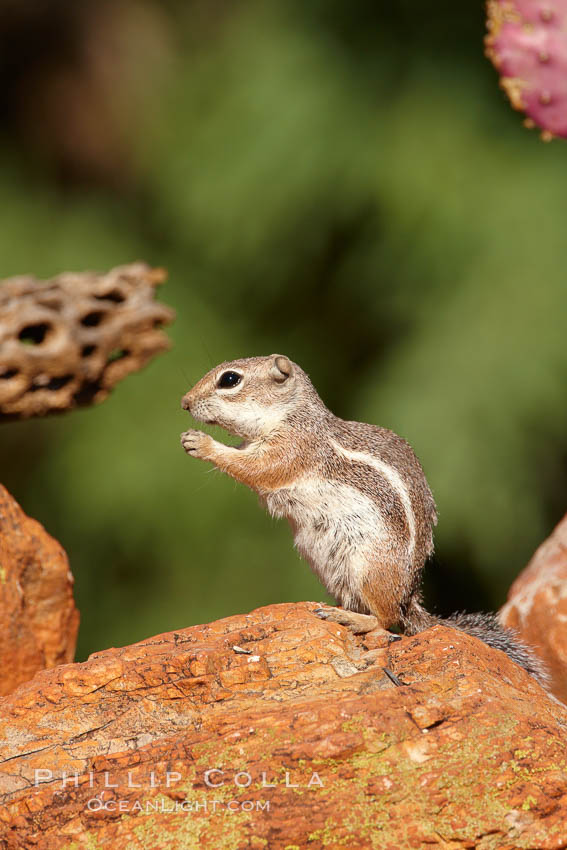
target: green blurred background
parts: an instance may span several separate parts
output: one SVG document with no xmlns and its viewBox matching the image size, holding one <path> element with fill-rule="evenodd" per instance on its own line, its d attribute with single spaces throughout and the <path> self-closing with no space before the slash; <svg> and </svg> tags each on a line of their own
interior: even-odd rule
<svg viewBox="0 0 567 850">
<path fill-rule="evenodd" d="M 437 554 L 426 575 L 426 601 L 433 610 L 495 608 L 503 601 L 509 583 L 567 508 L 567 344 L 567 148 L 564 143 L 543 144 L 506 102 L 483 51 L 484 13 L 480 2 L 355 2 L 348 0 L 258 2 L 115 0 L 3 0 L 0 6 L 0 276 L 29 272 L 45 277 L 63 270 L 103 269 L 139 258 L 168 268 L 171 277 L 159 296 L 177 310 L 172 351 L 120 385 L 102 406 L 60 417 L 0 427 L 0 478 L 26 509 L 65 545 L 70 558 L 82 620 L 78 655 L 277 601 L 324 598 L 323 590 L 294 550 L 288 527 L 267 517 L 248 490 L 184 455 L 178 437 L 191 423 L 178 402 L 186 389 L 214 364 L 233 357 L 283 352 L 302 364 L 335 414 L 390 426 L 410 440 L 422 460 L 438 504 Z"/>
</svg>

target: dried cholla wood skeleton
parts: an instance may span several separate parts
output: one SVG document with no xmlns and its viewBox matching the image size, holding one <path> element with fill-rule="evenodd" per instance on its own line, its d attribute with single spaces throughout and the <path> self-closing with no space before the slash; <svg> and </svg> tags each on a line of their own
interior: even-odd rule
<svg viewBox="0 0 567 850">
<path fill-rule="evenodd" d="M 131 373 L 140 369 L 153 357 L 169 348 L 169 340 L 160 328 L 174 320 L 174 311 L 154 300 L 155 289 L 166 277 L 165 270 L 152 268 L 140 262 L 118 267 L 105 274 L 66 272 L 44 282 L 30 276 L 18 276 L 0 282 L 0 420 L 21 419 L 61 411 L 104 400 L 116 383 Z"/>
</svg>

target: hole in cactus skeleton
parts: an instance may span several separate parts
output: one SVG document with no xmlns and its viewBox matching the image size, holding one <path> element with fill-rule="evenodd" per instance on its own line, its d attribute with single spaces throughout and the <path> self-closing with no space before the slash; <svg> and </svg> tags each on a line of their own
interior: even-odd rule
<svg viewBox="0 0 567 850">
<path fill-rule="evenodd" d="M 58 390 L 62 388 L 68 384 L 73 378 L 73 374 L 67 374 L 62 376 L 52 377 L 46 385 L 46 389 L 54 391 Z"/>
<path fill-rule="evenodd" d="M 88 357 L 93 354 L 96 350 L 96 345 L 95 345 L 89 344 L 91 345 L 85 345 L 81 350 L 81 356 L 84 357 Z"/>
<path fill-rule="evenodd" d="M 106 300 L 111 301 L 115 303 L 123 303 L 127 298 L 117 289 L 113 289 L 106 293 L 94 296 L 98 300 L 104 301 Z"/>
<path fill-rule="evenodd" d="M 15 368 L 11 368 L 4 371 L 4 372 L 0 373 L 0 379 L 4 380 L 8 380 L 18 375 L 19 374 L 19 370 Z"/>
<path fill-rule="evenodd" d="M 41 390 L 56 391 L 67 385 L 73 378 L 73 374 L 68 374 L 61 376 L 54 376 L 47 380 L 45 376 L 41 376 L 33 382 L 29 388 L 28 392 L 37 392 Z"/>
<path fill-rule="evenodd" d="M 98 326 L 105 317 L 106 313 L 102 311 L 92 311 L 81 318 L 81 325 L 88 327 L 93 327 Z"/>
<path fill-rule="evenodd" d="M 123 359 L 130 354 L 129 350 L 123 349 L 116 349 L 111 351 L 107 359 L 107 364 Z"/>
<path fill-rule="evenodd" d="M 51 329 L 51 325 L 45 322 L 25 326 L 18 334 L 18 338 L 20 342 L 26 345 L 38 345 L 43 343 L 48 333 Z"/>
</svg>

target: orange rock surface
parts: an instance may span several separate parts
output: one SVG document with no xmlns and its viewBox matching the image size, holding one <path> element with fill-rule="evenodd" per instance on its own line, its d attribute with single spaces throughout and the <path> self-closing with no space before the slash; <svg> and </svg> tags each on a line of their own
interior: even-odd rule
<svg viewBox="0 0 567 850">
<path fill-rule="evenodd" d="M 5 850 L 70 850 L 108 848 L 128 850 L 176 850 L 201 847 L 222 850 L 320 848 L 459 848 L 557 850 L 567 845 L 567 708 L 547 696 L 536 682 L 501 653 L 464 634 L 441 626 L 391 643 L 383 632 L 355 638 L 341 627 L 317 619 L 312 603 L 277 605 L 155 637 L 135 645 L 98 653 L 85 662 L 44 671 L 0 702 L 0 846 Z M 404 683 L 397 687 L 382 671 L 386 665 Z"/>
<path fill-rule="evenodd" d="M 73 580 L 64 550 L 44 529 L 38 522 L 28 517 L 4 487 L 0 487 L 0 694 L 7 694 L 22 682 L 29 680 L 39 670 L 71 661 L 74 656 L 79 616 L 74 604 L 72 592 Z"/>
<path fill-rule="evenodd" d="M 546 663 L 552 676 L 552 690 L 557 697 L 567 703 L 567 516 L 565 516 L 548 539 L 539 547 L 528 565 L 511 587 L 507 603 L 501 611 L 501 618 L 505 624 L 518 630 L 526 642 L 533 646 Z"/>
</svg>

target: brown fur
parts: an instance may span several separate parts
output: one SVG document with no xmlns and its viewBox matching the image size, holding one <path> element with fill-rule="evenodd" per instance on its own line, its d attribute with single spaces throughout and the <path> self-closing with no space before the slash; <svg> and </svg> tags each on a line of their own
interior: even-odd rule
<svg viewBox="0 0 567 850">
<path fill-rule="evenodd" d="M 269 494 L 287 514 L 295 532 L 297 523 L 291 518 L 293 497 L 288 488 L 304 476 L 319 476 L 322 480 L 350 485 L 374 503 L 388 530 L 388 538 L 373 546 L 373 554 L 365 569 L 358 611 L 375 614 L 386 627 L 399 624 L 417 591 L 423 566 L 433 547 L 432 527 L 436 520 L 435 505 L 420 464 L 409 444 L 391 431 L 363 423 L 343 421 L 327 410 L 306 375 L 297 364 L 290 364 L 294 375 L 282 385 L 274 383 L 270 373 L 277 355 L 263 358 L 247 358 L 223 363 L 207 374 L 184 396 L 182 405 L 198 418 L 220 425 L 245 439 L 239 448 L 225 446 L 202 434 L 199 449 L 193 452 L 257 492 L 264 501 Z M 399 495 L 383 474 L 366 464 L 341 457 L 331 449 L 325 435 L 332 436 L 344 449 L 370 454 L 396 470 L 407 488 L 414 516 L 416 538 L 413 558 L 409 556 L 409 528 L 405 510 Z M 236 414 L 248 405 L 262 405 L 268 419 L 272 407 L 281 404 L 282 389 L 285 393 L 284 403 L 285 415 L 272 429 L 257 435 L 235 420 Z M 218 377 L 228 370 L 242 373 L 248 380 L 237 393 L 217 390 Z M 216 393 L 223 401 L 222 411 L 213 401 Z"/>
<path fill-rule="evenodd" d="M 238 449 L 228 452 L 219 451 L 212 445 L 201 458 L 214 463 L 219 469 L 252 489 L 262 493 L 276 490 L 292 483 L 296 480 L 301 470 L 301 465 L 297 457 L 283 452 L 279 447 L 269 446 L 252 455 L 240 453 Z"/>
<path fill-rule="evenodd" d="M 368 613 L 372 613 L 378 620 L 380 627 L 390 629 L 400 624 L 400 596 L 406 592 L 407 578 L 403 564 L 394 559 L 386 560 L 382 554 L 375 564 L 370 564 L 362 586 L 363 597 L 368 607 Z"/>
<path fill-rule="evenodd" d="M 407 442 L 391 431 L 372 425 L 341 420 L 325 408 L 304 370 L 280 354 L 226 362 L 207 373 L 183 398 L 182 404 L 197 420 L 220 426 L 244 439 L 238 448 L 226 446 L 199 431 L 186 431 L 181 438 L 186 452 L 208 461 L 257 492 L 274 516 L 284 516 L 289 520 L 297 545 L 326 586 L 344 607 L 361 615 L 373 614 L 383 628 L 399 627 L 411 634 L 440 622 L 421 607 L 420 580 L 425 561 L 433 550 L 433 528 L 437 519 L 434 500 L 419 461 Z M 509 653 L 511 657 L 543 682 L 542 669 L 531 652 L 488 615 L 462 615 L 443 622 L 464 630 Z M 225 371 L 235 371 L 241 380 L 229 390 L 218 382 Z"/>
</svg>

